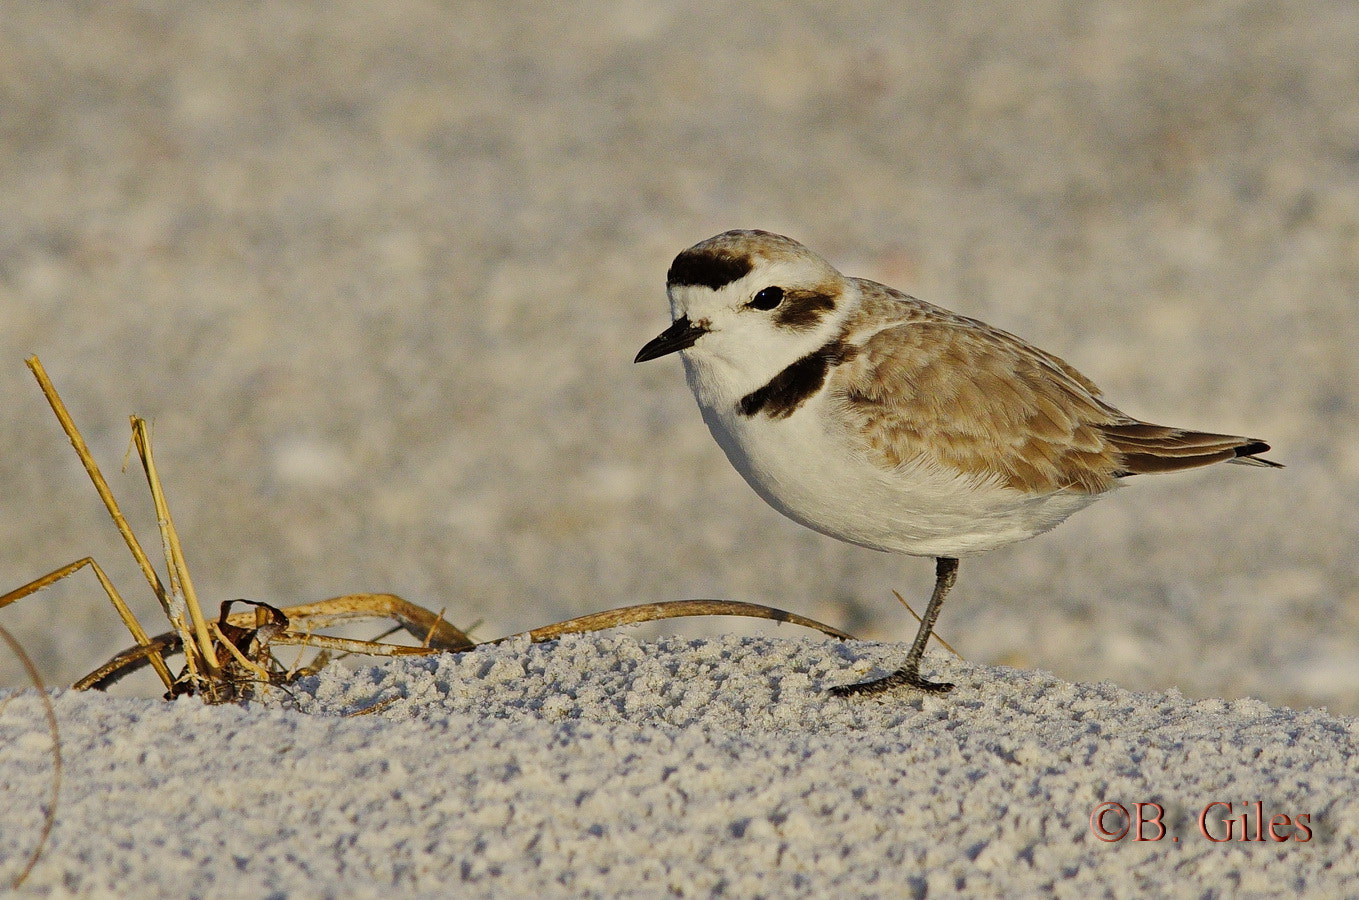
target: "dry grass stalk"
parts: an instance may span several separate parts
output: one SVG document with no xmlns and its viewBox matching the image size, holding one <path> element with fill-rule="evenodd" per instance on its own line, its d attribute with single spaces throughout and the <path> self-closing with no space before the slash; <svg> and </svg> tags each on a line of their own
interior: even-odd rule
<svg viewBox="0 0 1359 900">
<path fill-rule="evenodd" d="M 158 576 L 118 506 L 107 483 L 89 451 L 88 447 L 47 375 L 38 357 L 33 356 L 26 361 L 91 480 L 134 558 L 164 608 L 165 604 L 165 592 Z"/>
<path fill-rule="evenodd" d="M 103 589 L 139 647 L 145 650 L 147 658 L 168 690 L 172 686 L 174 679 L 159 649 L 155 647 L 115 587 L 92 557 L 86 557 L 60 568 L 0 597 L 0 608 L 32 594 L 73 574 L 87 565 L 94 571 Z"/>
<path fill-rule="evenodd" d="M 917 613 L 908 601 L 897 591 L 893 590 L 893 594 L 898 601 L 908 610 L 918 623 L 922 622 L 921 616 Z M 934 631 L 932 630 L 931 635 L 936 641 L 956 657 L 960 659 L 964 658 L 946 641 Z"/>
<path fill-rule="evenodd" d="M 188 676 L 196 689 L 211 692 L 221 680 L 220 667 L 217 663 L 217 649 L 209 626 L 199 604 L 189 571 L 183 557 L 182 547 L 155 466 L 147 424 L 144 419 L 134 416 L 130 418 L 135 447 L 141 460 L 153 501 L 166 564 L 169 586 L 165 604 L 172 626 L 181 638 Z"/>
<path fill-rule="evenodd" d="M 563 635 L 603 630 L 624 625 L 680 617 L 721 615 L 768 619 L 806 627 L 839 639 L 853 639 L 853 635 L 798 614 L 767 606 L 739 601 L 696 599 L 642 604 L 619 608 L 575 618 L 522 633 L 535 643 L 556 639 Z M 493 645 L 522 635 L 514 635 L 486 642 Z"/>
<path fill-rule="evenodd" d="M 42 853 L 54 826 L 62 775 L 62 762 L 59 729 L 54 707 L 35 665 L 18 641 L 4 628 L 0 626 L 0 636 L 19 660 L 34 686 L 44 708 L 48 729 L 51 736 L 53 766 L 49 801 L 44 816 L 44 823 L 38 834 L 38 840 L 21 870 L 11 882 L 11 890 L 18 890 L 32 871 Z"/>
</svg>

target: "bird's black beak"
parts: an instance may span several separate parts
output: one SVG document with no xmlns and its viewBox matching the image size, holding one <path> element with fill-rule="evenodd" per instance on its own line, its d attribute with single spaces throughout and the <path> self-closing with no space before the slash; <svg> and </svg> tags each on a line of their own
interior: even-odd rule
<svg viewBox="0 0 1359 900">
<path fill-rule="evenodd" d="M 691 323 L 687 316 L 682 316 L 673 322 L 671 326 L 641 348 L 633 362 L 638 363 L 661 357 L 690 347 L 709 330 L 706 322 Z"/>
</svg>

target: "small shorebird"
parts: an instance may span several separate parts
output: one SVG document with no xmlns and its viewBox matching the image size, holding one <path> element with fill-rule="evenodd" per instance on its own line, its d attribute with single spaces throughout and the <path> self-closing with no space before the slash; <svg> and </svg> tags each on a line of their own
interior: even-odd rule
<svg viewBox="0 0 1359 900">
<path fill-rule="evenodd" d="M 935 306 L 873 281 L 844 276 L 818 255 L 792 239 L 765 231 L 734 230 L 709 238 L 677 255 L 666 280 L 674 323 L 639 351 L 636 363 L 679 352 L 703 418 L 733 465 L 769 505 L 807 527 L 855 545 L 936 558 L 936 584 L 903 667 L 885 677 L 831 689 L 837 695 L 873 694 L 901 685 L 929 692 L 947 692 L 953 684 L 927 681 L 919 673 L 921 658 L 944 599 L 956 578 L 960 556 L 984 552 L 1046 532 L 1132 475 L 1174 471 L 1224 462 L 1279 467 L 1258 455 L 1271 449 L 1263 440 L 1156 425 L 1127 416 L 1106 401 L 1093 383 L 1065 362 L 1000 329 Z"/>
</svg>

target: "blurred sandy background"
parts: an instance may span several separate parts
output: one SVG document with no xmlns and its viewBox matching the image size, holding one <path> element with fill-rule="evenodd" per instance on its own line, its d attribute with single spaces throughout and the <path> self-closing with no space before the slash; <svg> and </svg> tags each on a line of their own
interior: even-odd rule
<svg viewBox="0 0 1359 900">
<path fill-rule="evenodd" d="M 939 630 L 972 661 L 1042 667 L 1065 678 L 1359 711 L 1359 53 L 1359 5 L 1349 2 L 742 3 L 600 2 L 55 3 L 6 3 L 0 43 L 0 591 L 92 553 L 157 631 L 158 613 L 22 362 L 39 353 L 152 552 L 155 532 L 140 477 L 120 474 L 131 412 L 154 419 L 157 456 L 201 597 L 295 603 L 363 589 L 395 591 L 489 637 L 624 603 L 709 596 L 774 603 L 880 639 L 908 640 L 915 625 L 889 594 L 896 587 L 919 605 L 931 581 L 931 563 L 844 546 L 781 519 L 744 485 L 705 431 L 675 359 L 633 367 L 634 351 L 667 323 L 663 273 L 678 250 L 730 226 L 782 230 L 822 252 L 847 273 L 872 277 L 1017 332 L 1078 365 L 1134 416 L 1269 439 L 1283 472 L 1230 468 L 1136 482 L 1047 536 L 966 563 Z M 91 575 L 0 612 L 54 683 L 70 680 L 128 642 Z M 0 684 L 23 680 L 3 653 Z"/>
</svg>

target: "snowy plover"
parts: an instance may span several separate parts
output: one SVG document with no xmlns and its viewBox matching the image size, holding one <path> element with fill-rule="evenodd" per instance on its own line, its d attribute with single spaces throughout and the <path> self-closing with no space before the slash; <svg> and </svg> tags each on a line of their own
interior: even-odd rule
<svg viewBox="0 0 1359 900">
<path fill-rule="evenodd" d="M 929 692 L 947 692 L 953 685 L 926 681 L 919 673 L 920 660 L 945 596 L 956 579 L 959 556 L 987 551 L 1043 533 L 1116 486 L 1126 476 L 1192 468 L 1224 461 L 1279 467 L 1257 456 L 1271 448 L 1262 440 L 1154 425 L 1125 415 L 1102 398 L 1099 388 L 1069 365 L 1013 335 L 865 279 L 844 276 L 819 256 L 791 238 L 762 231 L 734 229 L 699 243 L 677 255 L 666 276 L 673 324 L 639 351 L 636 363 L 679 351 L 704 420 L 736 469 L 766 502 L 796 522 L 835 538 L 870 548 L 936 558 L 936 583 L 903 668 L 883 678 L 831 688 L 838 695 L 873 694 L 901 685 Z"/>
</svg>

